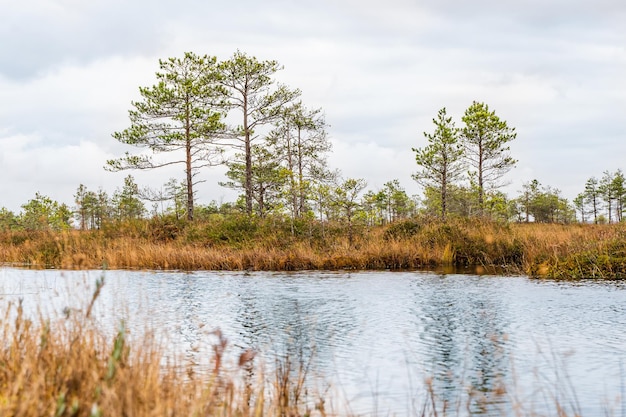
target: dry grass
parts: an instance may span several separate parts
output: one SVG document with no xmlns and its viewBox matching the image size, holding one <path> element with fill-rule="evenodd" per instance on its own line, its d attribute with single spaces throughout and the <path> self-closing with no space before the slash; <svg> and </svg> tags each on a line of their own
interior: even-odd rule
<svg viewBox="0 0 626 417">
<path fill-rule="evenodd" d="M 590 278 L 621 279 L 626 278 L 626 224 L 602 225 L 571 225 L 519 224 L 512 228 L 516 235 L 518 240 L 523 243 L 524 261 L 524 272 L 532 276 L 566 279 Z"/>
<path fill-rule="evenodd" d="M 265 379 L 262 374 L 253 372 L 254 352 L 243 351 L 234 367 L 227 368 L 224 359 L 228 343 L 219 331 L 213 332 L 217 340 L 213 346 L 212 365 L 204 372 L 198 372 L 196 366 L 170 359 L 154 339 L 148 336 L 143 340 L 131 342 L 122 324 L 116 335 L 107 335 L 98 329 L 88 315 L 96 295 L 85 311 L 73 311 L 71 316 L 55 321 L 43 320 L 35 322 L 25 317 L 20 304 L 14 305 L 6 310 L 1 329 L 3 342 L 0 348 L 0 416 L 31 417 L 52 416 L 56 417 L 137 416 L 300 416 L 311 415 L 310 405 L 303 392 L 303 374 L 294 374 L 292 364 L 284 360 L 275 378 Z M 317 410 L 316 415 L 325 416 L 324 410 Z"/>
<path fill-rule="evenodd" d="M 626 274 L 626 225 L 607 225 L 505 224 L 475 219 L 458 219 L 443 223 L 425 217 L 385 226 L 359 230 L 351 245 L 344 231 L 336 228 L 323 236 L 312 234 L 290 235 L 281 224 L 259 226 L 249 222 L 237 231 L 215 229 L 215 225 L 194 225 L 167 239 L 147 227 L 143 232 L 71 231 L 52 233 L 3 232 L 0 236 L 0 262 L 38 267 L 51 267 L 69 269 L 97 269 L 102 268 L 127 269 L 232 270 L 391 269 L 420 269 L 446 266 L 475 268 L 480 272 L 500 272 L 559 278 L 623 278 Z"/>
</svg>

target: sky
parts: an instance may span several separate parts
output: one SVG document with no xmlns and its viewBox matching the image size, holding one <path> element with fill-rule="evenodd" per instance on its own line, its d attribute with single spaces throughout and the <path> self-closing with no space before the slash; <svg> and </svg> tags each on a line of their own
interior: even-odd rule
<svg viewBox="0 0 626 417">
<path fill-rule="evenodd" d="M 506 178 L 509 183 L 503 190 L 513 198 L 532 179 L 558 189 L 570 200 L 580 192 L 589 176 L 601 177 L 604 171 L 626 170 L 626 4 L 621 0 L 397 0 L 237 1 L 89 0 L 0 0 L 0 205 L 16 213 L 38 192 L 72 207 L 78 185 L 111 193 L 123 186 L 123 178 L 130 173 L 139 185 L 159 189 L 170 177 L 183 178 L 182 166 L 174 170 L 108 172 L 103 169 L 106 161 L 137 150 L 114 140 L 111 133 L 128 128 L 131 101 L 140 99 L 138 87 L 154 85 L 159 59 L 182 56 L 187 51 L 228 60 L 237 49 L 260 60 L 277 60 L 284 68 L 276 74 L 277 81 L 301 90 L 305 106 L 324 110 L 333 151 L 329 156 L 329 167 L 338 168 L 344 177 L 367 179 L 368 189 L 376 190 L 396 178 L 411 196 L 422 191 L 410 176 L 418 170 L 412 148 L 427 145 L 423 133 L 433 131 L 432 120 L 443 106 L 460 127 L 462 114 L 473 101 L 484 102 L 518 132 L 510 153 L 519 162 Z M 198 190 L 198 203 L 235 201 L 236 193 L 217 184 L 225 179 L 223 166 L 204 171 Z"/>
</svg>

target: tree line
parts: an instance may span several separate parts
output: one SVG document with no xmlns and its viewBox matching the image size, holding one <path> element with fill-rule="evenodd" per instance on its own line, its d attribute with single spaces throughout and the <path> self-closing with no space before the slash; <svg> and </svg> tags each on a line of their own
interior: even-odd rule
<svg viewBox="0 0 626 417">
<path fill-rule="evenodd" d="M 518 196 L 510 198 L 498 190 L 505 184 L 504 177 L 515 165 L 517 161 L 511 157 L 509 143 L 516 138 L 515 128 L 509 127 L 506 121 L 500 119 L 485 103 L 473 102 L 466 110 L 461 120 L 463 126 L 458 128 L 452 118 L 447 115 L 445 107 L 441 109 L 433 120 L 434 128 L 433 133 L 423 132 L 428 144 L 421 148 L 413 148 L 417 164 L 420 170 L 412 177 L 425 187 L 421 210 L 444 219 L 450 214 L 457 216 L 482 216 L 507 221 L 553 223 L 591 222 L 596 223 L 622 222 L 626 195 L 626 181 L 621 169 L 614 172 L 605 171 L 600 179 L 592 177 L 587 180 L 584 189 L 571 203 L 562 196 L 559 189 L 543 185 L 536 179 L 523 184 Z"/>
<path fill-rule="evenodd" d="M 450 192 L 463 193 L 466 205 L 467 215 L 476 214 L 480 216 L 485 215 L 491 194 L 504 185 L 500 180 L 518 162 L 510 156 L 509 142 L 516 138 L 515 129 L 508 126 L 505 120 L 501 120 L 485 103 L 473 102 L 462 117 L 463 127 L 458 129 L 452 118 L 447 116 L 446 108 L 442 108 L 433 122 L 436 128 L 433 133 L 423 132 L 429 144 L 422 148 L 413 148 L 417 164 L 422 168 L 412 177 L 426 188 L 428 196 L 434 200 L 429 206 L 435 207 L 444 221 L 449 211 Z M 466 185 L 460 185 L 462 180 Z"/>
<path fill-rule="evenodd" d="M 606 223 L 620 222 L 623 220 L 624 206 L 626 199 L 626 179 L 622 171 L 618 169 L 616 172 L 604 171 L 603 175 L 599 180 L 595 177 L 591 177 L 585 182 L 584 190 L 575 197 L 573 201 L 573 205 L 580 216 L 581 222 Z"/>
<path fill-rule="evenodd" d="M 94 191 L 81 184 L 77 188 L 72 206 L 57 202 L 37 191 L 35 197 L 21 206 L 22 211 L 18 214 L 0 207 L 0 230 L 65 230 L 73 228 L 84 230 L 98 230 L 110 224 L 155 218 L 169 218 L 175 221 L 187 221 L 186 194 L 184 183 L 171 178 L 158 193 L 147 187 L 140 187 L 131 174 L 124 178 L 124 185 L 117 188 L 112 195 L 101 189 Z M 415 197 L 410 197 L 397 180 L 387 182 L 380 190 L 363 192 L 367 182 L 361 179 L 346 179 L 332 186 L 327 185 L 316 187 L 316 193 L 306 198 L 314 204 L 303 216 L 302 221 L 315 221 L 345 224 L 350 234 L 355 226 L 376 226 L 415 216 L 418 212 L 418 202 Z M 219 204 L 213 201 L 205 205 L 196 205 L 196 220 L 207 221 L 213 216 L 246 215 L 245 200 L 241 198 L 236 201 Z M 290 219 L 283 208 L 270 211 L 273 216 Z"/>
<path fill-rule="evenodd" d="M 219 61 L 213 56 L 185 53 L 183 57 L 160 60 L 155 85 L 139 88 L 140 100 L 132 103 L 129 112 L 130 127 L 112 134 L 113 138 L 136 149 L 106 163 L 105 169 L 112 171 L 156 169 L 172 165 L 182 166 L 182 179 L 173 178 L 156 189 L 138 187 L 131 174 L 125 178 L 123 186 L 110 196 L 102 190 L 88 190 L 82 183 L 77 190 L 73 207 L 58 203 L 39 193 L 22 207 L 23 211 L 18 216 L 4 208 L 0 209 L 0 228 L 49 229 L 70 228 L 97 229 L 107 222 L 165 215 L 191 221 L 208 213 L 243 213 L 248 216 L 282 215 L 292 222 L 303 219 L 344 222 L 351 234 L 355 225 L 378 225 L 424 213 L 445 219 L 449 216 L 479 216 L 508 221 L 561 222 L 588 222 L 617 222 L 622 220 L 626 190 L 622 171 L 605 172 L 601 179 L 589 178 L 583 191 L 570 203 L 555 189 L 533 180 L 524 184 L 517 197 L 511 199 L 499 190 L 506 184 L 505 177 L 517 162 L 510 154 L 510 144 L 518 134 L 485 103 L 474 102 L 464 111 L 459 128 L 443 107 L 433 120 L 434 130 L 424 133 L 427 145 L 413 149 L 418 170 L 412 178 L 423 186 L 423 197 L 409 196 L 396 178 L 379 189 L 366 191 L 367 184 L 364 179 L 342 178 L 340 172 L 327 167 L 327 156 L 331 150 L 324 113 L 320 108 L 310 109 L 302 102 L 300 90 L 278 83 L 274 76 L 283 68 L 274 60 L 261 61 L 237 50 L 229 60 Z M 228 167 L 222 186 L 240 191 L 239 200 L 231 203 L 196 206 L 196 194 L 202 170 L 222 164 Z"/>
</svg>

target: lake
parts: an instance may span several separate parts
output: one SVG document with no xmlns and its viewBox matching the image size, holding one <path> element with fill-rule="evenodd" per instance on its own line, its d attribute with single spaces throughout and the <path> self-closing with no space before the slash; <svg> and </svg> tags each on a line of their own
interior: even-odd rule
<svg viewBox="0 0 626 417">
<path fill-rule="evenodd" d="M 419 415 L 429 386 L 440 402 L 447 401 L 450 415 L 516 415 L 516 407 L 551 414 L 556 400 L 573 414 L 579 411 L 583 416 L 626 415 L 624 396 L 626 389 L 626 283 L 593 281 L 561 282 L 512 277 L 418 272 L 326 272 L 268 273 L 222 272 L 70 271 L 0 268 L 0 306 L 22 299 L 26 314 L 60 318 L 66 310 L 86 307 L 99 277 L 105 277 L 105 284 L 95 305 L 94 318 L 103 328 L 114 331 L 123 319 L 133 338 L 140 338 L 144 331 L 155 330 L 172 356 L 179 356 L 202 367 L 209 362 L 214 329 L 219 328 L 228 339 L 233 356 L 250 347 L 262 353 L 259 357 L 271 369 L 277 356 L 287 355 L 310 365 L 310 389 L 323 391 L 336 400 L 336 408 L 348 407 L 355 414 L 398 415 Z"/>
</svg>

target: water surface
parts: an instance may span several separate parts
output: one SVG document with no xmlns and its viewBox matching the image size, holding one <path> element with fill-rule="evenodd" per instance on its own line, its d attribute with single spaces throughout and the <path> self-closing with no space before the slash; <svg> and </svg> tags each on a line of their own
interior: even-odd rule
<svg viewBox="0 0 626 417">
<path fill-rule="evenodd" d="M 439 401 L 447 401 L 453 409 L 462 407 L 458 414 L 513 415 L 517 402 L 542 413 L 558 401 L 583 415 L 625 415 L 620 397 L 626 388 L 626 286 L 618 282 L 561 282 L 533 280 L 523 277 L 448 275 L 420 272 L 340 272 L 259 273 L 219 272 L 43 271 L 4 268 L 0 270 L 0 304 L 21 299 L 28 314 L 59 316 L 65 308 L 84 309 L 99 277 L 104 276 L 106 282 L 93 314 L 103 328 L 114 329 L 123 319 L 134 338 L 148 330 L 156 330 L 171 353 L 201 366 L 209 361 L 213 329 L 222 329 L 235 354 L 249 347 L 265 354 L 261 357 L 271 367 L 274 356 L 286 354 L 310 363 L 317 390 L 326 389 L 345 400 L 355 414 L 418 415 L 426 396 L 426 380 L 430 382 Z M 494 395 L 500 385 L 507 388 L 506 394 Z M 468 391 L 473 393 L 468 407 Z"/>
</svg>

